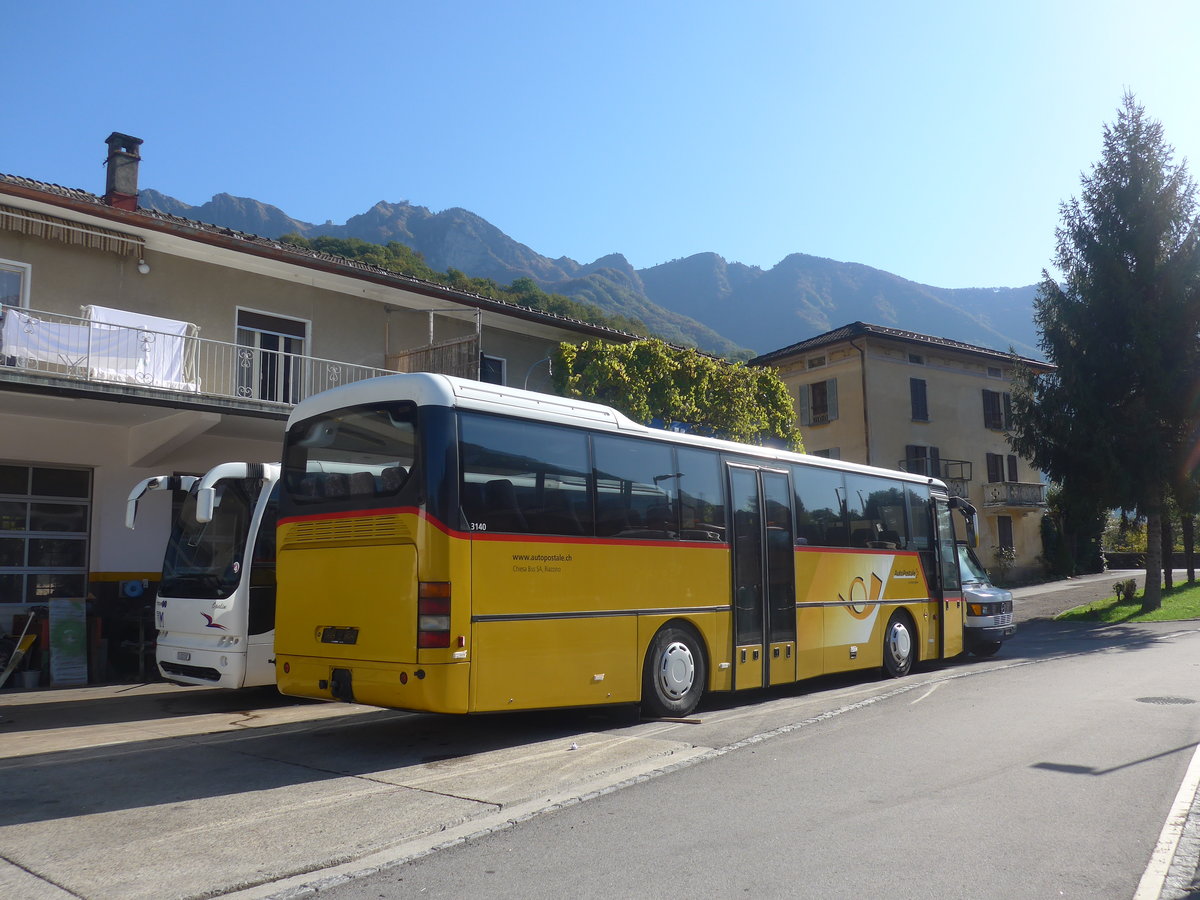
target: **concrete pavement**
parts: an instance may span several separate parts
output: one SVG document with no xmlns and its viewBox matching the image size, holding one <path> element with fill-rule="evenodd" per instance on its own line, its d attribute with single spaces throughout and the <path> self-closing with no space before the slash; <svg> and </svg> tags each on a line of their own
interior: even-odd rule
<svg viewBox="0 0 1200 900">
<path fill-rule="evenodd" d="M 690 739 L 685 726 L 640 729 L 613 728 L 611 719 L 599 730 L 588 730 L 587 715 L 448 718 L 284 698 L 269 688 L 235 692 L 157 684 L 0 692 L 0 896 L 49 900 L 68 898 L 238 896 L 248 898 L 289 896 L 392 860 L 400 847 L 409 856 L 703 759 L 717 750 Z M 1030 623 L 1111 594 L 1112 584 L 1137 573 L 1113 572 L 1014 591 L 1018 622 Z M 1183 898 L 1196 868 L 1187 843 L 1200 847 L 1200 803 L 1194 802 L 1178 860 L 1162 897 Z"/>
</svg>

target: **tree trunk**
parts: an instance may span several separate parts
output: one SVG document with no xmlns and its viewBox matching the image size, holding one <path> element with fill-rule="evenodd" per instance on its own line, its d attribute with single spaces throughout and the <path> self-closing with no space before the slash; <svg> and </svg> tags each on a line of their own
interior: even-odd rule
<svg viewBox="0 0 1200 900">
<path fill-rule="evenodd" d="M 1188 579 L 1189 583 L 1195 583 L 1194 547 L 1195 529 L 1195 516 L 1186 513 L 1181 519 L 1181 524 Z"/>
<path fill-rule="evenodd" d="M 1174 537 L 1171 517 L 1168 513 L 1161 516 L 1162 522 L 1161 532 L 1162 538 L 1162 561 L 1164 590 L 1169 591 L 1173 588 L 1173 577 Z"/>
<path fill-rule="evenodd" d="M 1143 594 L 1142 612 L 1151 612 L 1161 608 L 1162 598 L 1161 588 L 1162 566 L 1162 533 L 1161 512 L 1157 508 L 1146 513 L 1147 523 L 1146 527 L 1147 543 L 1145 583 Z"/>
</svg>

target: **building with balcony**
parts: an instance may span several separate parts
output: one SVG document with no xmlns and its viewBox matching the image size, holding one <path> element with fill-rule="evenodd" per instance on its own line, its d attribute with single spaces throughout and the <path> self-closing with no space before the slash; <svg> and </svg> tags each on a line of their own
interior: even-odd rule
<svg viewBox="0 0 1200 900">
<path fill-rule="evenodd" d="M 55 598 L 90 598 L 90 613 L 108 636 L 109 665 L 120 667 L 119 649 L 143 637 L 128 638 L 157 582 L 172 512 L 169 496 L 146 497 L 133 533 L 123 526 L 125 498 L 135 482 L 155 474 L 198 474 L 223 461 L 278 462 L 285 420 L 295 402 L 327 388 L 391 371 L 435 371 L 534 388 L 547 386 L 547 358 L 561 343 L 593 338 L 628 341 L 632 335 L 428 283 L 356 262 L 136 207 L 141 140 L 115 132 L 108 138 L 107 183 L 103 196 L 0 173 L 0 634 L 10 629 L 14 615 Z"/>
<path fill-rule="evenodd" d="M 1012 551 L 1014 578 L 1038 571 L 1041 551 L 1040 522 L 1045 505 L 1045 486 L 1040 472 L 1012 452 L 1006 440 L 1011 414 L 1010 385 L 1016 363 L 1040 372 L 1051 371 L 1045 363 L 955 341 L 891 328 L 857 322 L 754 358 L 749 364 L 776 367 L 792 395 L 808 453 L 929 475 L 944 480 L 953 492 L 970 500 L 980 512 L 979 557 L 995 574 L 1000 551 Z"/>
</svg>

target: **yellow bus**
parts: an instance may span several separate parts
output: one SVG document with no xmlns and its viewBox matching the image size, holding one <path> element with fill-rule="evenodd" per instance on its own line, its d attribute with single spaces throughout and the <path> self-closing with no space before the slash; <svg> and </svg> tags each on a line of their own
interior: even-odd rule
<svg viewBox="0 0 1200 900">
<path fill-rule="evenodd" d="M 461 713 L 639 702 L 645 715 L 672 717 L 689 715 L 706 691 L 738 691 L 790 683 L 827 673 L 882 667 L 890 676 L 905 676 L 916 662 L 958 656 L 967 640 L 954 520 L 973 534 L 973 509 L 928 477 L 645 427 L 602 405 L 432 374 L 391 375 L 336 388 L 301 401 L 290 416 L 284 447 L 278 540 L 277 683 L 284 694 L 422 711 Z"/>
</svg>

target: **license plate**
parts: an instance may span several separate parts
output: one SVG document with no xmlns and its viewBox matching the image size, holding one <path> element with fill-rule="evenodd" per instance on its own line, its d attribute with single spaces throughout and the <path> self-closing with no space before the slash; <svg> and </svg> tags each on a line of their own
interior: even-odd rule
<svg viewBox="0 0 1200 900">
<path fill-rule="evenodd" d="M 190 652 L 184 651 L 177 651 L 177 659 L 180 661 L 190 661 L 191 657 Z"/>
</svg>

